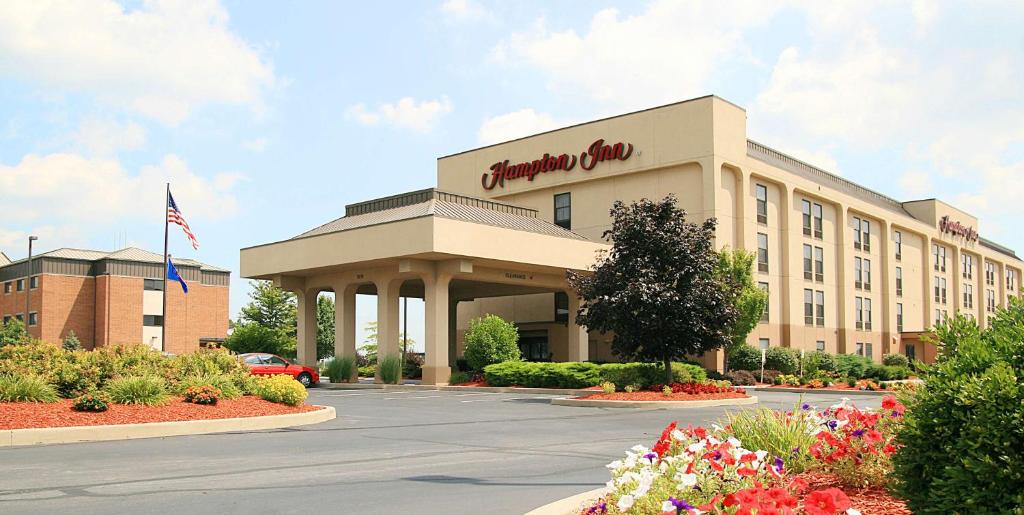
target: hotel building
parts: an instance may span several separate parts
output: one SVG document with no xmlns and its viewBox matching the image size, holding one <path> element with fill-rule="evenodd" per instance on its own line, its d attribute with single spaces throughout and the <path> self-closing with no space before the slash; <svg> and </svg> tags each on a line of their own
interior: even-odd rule
<svg viewBox="0 0 1024 515">
<path fill-rule="evenodd" d="M 472 318 L 491 312 L 518 324 L 524 358 L 538 360 L 615 360 L 609 349 L 610 335 L 591 334 L 574 323 L 578 301 L 566 282 L 566 269 L 583 270 L 594 264 L 594 252 L 608 247 L 601 234 L 610 227 L 609 209 L 615 200 L 659 199 L 674 193 L 692 221 L 717 218 L 716 246 L 745 249 L 756 254 L 755 280 L 770 296 L 762 321 L 749 336 L 749 344 L 865 355 L 877 361 L 886 353 L 902 353 L 926 361 L 934 359 L 935 349 L 920 338 L 935 322 L 960 311 L 987 325 L 989 314 L 1019 292 L 1023 263 L 1012 250 L 981 237 L 979 219 L 938 199 L 897 201 L 747 138 L 746 110 L 720 98 L 711 96 L 585 123 L 437 159 L 437 188 L 348 205 L 343 217 L 289 239 L 241 250 L 241 276 L 271 280 L 299 295 L 299 360 L 315 360 L 315 297 L 320 291 L 335 291 L 337 353 L 355 353 L 354 294 L 377 294 L 382 354 L 397 353 L 399 296 L 423 297 L 426 304 L 426 382 L 446 383 L 453 360 L 462 353 L 462 334 Z M 720 351 L 703 357 L 707 366 L 720 369 L 722 357 Z"/>
<path fill-rule="evenodd" d="M 185 294 L 177 283 L 168 283 L 167 302 L 167 343 L 161 346 L 163 320 L 163 255 L 135 248 L 127 248 L 112 252 L 63 248 L 33 256 L 32 273 L 28 274 L 28 259 L 0 261 L 0 315 L 5 323 L 15 318 L 25 322 L 30 336 L 52 343 L 60 343 L 72 330 L 85 349 L 121 344 L 144 344 L 173 353 L 182 353 L 197 349 L 202 345 L 219 344 L 226 336 L 228 325 L 229 271 L 192 260 L 173 258 L 175 267 L 189 286 L 189 294 Z M 30 303 L 26 317 L 26 295 Z"/>
</svg>

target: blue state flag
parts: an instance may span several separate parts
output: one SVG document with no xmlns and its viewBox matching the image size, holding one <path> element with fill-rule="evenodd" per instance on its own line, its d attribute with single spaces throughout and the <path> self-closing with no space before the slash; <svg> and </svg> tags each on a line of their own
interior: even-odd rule
<svg viewBox="0 0 1024 515">
<path fill-rule="evenodd" d="M 187 284 L 184 279 L 180 276 L 175 268 L 171 259 L 168 259 L 167 266 L 167 272 L 166 276 L 167 280 L 173 280 L 179 282 L 185 294 L 189 293 Z"/>
</svg>

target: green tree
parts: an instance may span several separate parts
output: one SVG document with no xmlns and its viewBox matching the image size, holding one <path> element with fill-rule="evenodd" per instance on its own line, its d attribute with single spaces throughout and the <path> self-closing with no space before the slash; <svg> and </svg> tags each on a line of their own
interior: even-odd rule
<svg viewBox="0 0 1024 515">
<path fill-rule="evenodd" d="M 316 314 L 317 322 L 317 355 L 318 359 L 323 359 L 335 356 L 335 304 L 334 299 L 326 295 L 320 295 L 317 300 L 317 310 Z"/>
<path fill-rule="evenodd" d="M 736 292 L 733 301 L 737 314 L 736 320 L 729 332 L 730 343 L 726 347 L 726 355 L 745 344 L 746 338 L 759 322 L 768 303 L 768 294 L 757 286 L 754 281 L 753 274 L 754 254 L 740 249 L 732 250 L 724 247 L 718 254 L 716 273 L 718 278 L 723 284 L 727 291 Z"/>
<path fill-rule="evenodd" d="M 579 322 L 592 331 L 613 332 L 612 350 L 618 355 L 630 359 L 663 362 L 666 381 L 672 382 L 671 362 L 729 345 L 737 317 L 735 285 L 721 281 L 717 275 L 718 254 L 712 245 L 717 221 L 713 217 L 700 224 L 686 222 L 685 211 L 679 208 L 675 197 L 671 194 L 659 203 L 645 199 L 628 205 L 617 200 L 611 210 L 612 228 L 604 233 L 604 238 L 612 243 L 611 249 L 599 257 L 592 272 L 568 272 L 569 281 L 583 301 L 577 315 Z"/>
<path fill-rule="evenodd" d="M 0 346 L 25 342 L 28 338 L 28 334 L 22 321 L 16 318 L 12 318 L 1 327 L 0 328 Z"/>
<path fill-rule="evenodd" d="M 282 330 L 268 327 L 252 322 L 241 322 L 235 324 L 231 333 L 225 341 L 224 346 L 229 349 L 239 354 L 256 352 L 277 354 L 289 358 L 294 358 L 296 351 L 296 340 L 288 335 Z"/>
<path fill-rule="evenodd" d="M 363 343 L 358 350 L 362 351 L 367 360 L 371 363 L 376 363 L 378 352 L 378 321 L 371 321 L 366 324 L 365 328 L 366 336 Z M 403 333 L 399 332 L 399 343 L 407 342 L 407 347 L 412 348 L 415 344 L 415 340 L 410 337 L 406 340 Z M 408 349 L 402 348 L 403 354 Z"/>
<path fill-rule="evenodd" d="M 268 328 L 285 331 L 290 337 L 295 337 L 297 329 L 296 321 L 297 317 L 296 299 L 294 294 L 285 290 L 275 287 L 270 281 L 251 281 L 252 289 L 250 293 L 250 302 L 240 310 L 240 321 L 254 323 Z"/>
<path fill-rule="evenodd" d="M 483 317 L 477 318 L 470 321 L 469 328 L 465 335 L 465 349 L 464 354 L 467 362 L 472 370 L 483 370 L 487 365 L 509 361 L 519 361 L 521 357 L 521 352 L 518 346 L 519 335 L 516 326 L 493 314 L 488 314 Z"/>
<path fill-rule="evenodd" d="M 63 341 L 62 346 L 65 350 L 76 351 L 81 349 L 81 345 L 80 341 L 77 337 L 73 330 L 66 335 Z"/>
</svg>

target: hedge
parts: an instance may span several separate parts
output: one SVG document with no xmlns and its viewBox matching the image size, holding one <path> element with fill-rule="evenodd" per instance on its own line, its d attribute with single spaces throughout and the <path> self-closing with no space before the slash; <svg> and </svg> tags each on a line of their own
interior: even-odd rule
<svg viewBox="0 0 1024 515">
<path fill-rule="evenodd" d="M 656 363 L 610 363 L 601 366 L 601 374 L 604 381 L 613 382 L 620 390 L 629 384 L 644 390 L 654 384 L 661 384 L 665 383 L 664 365 Z M 707 374 L 703 367 L 687 363 L 673 362 L 672 367 L 673 375 L 675 382 L 698 382 L 707 379 Z"/>
<path fill-rule="evenodd" d="M 663 365 L 651 363 L 615 363 L 603 364 L 570 362 L 564 363 L 521 362 L 512 361 L 490 365 L 484 368 L 485 381 L 491 386 L 516 386 L 546 388 L 583 388 L 597 385 L 605 381 L 614 383 L 621 389 L 628 385 L 644 388 L 664 382 L 664 374 Z M 706 372 L 701 366 L 685 363 L 673 363 L 672 367 L 675 380 L 681 382 L 702 381 L 706 379 Z"/>
</svg>

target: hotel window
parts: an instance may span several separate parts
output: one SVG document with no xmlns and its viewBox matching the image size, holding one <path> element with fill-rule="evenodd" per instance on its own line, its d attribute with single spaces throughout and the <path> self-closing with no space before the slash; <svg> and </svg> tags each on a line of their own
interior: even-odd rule
<svg viewBox="0 0 1024 515">
<path fill-rule="evenodd" d="M 814 322 L 814 311 L 813 298 L 814 292 L 810 289 L 804 289 L 804 321 L 805 325 L 812 326 Z"/>
<path fill-rule="evenodd" d="M 916 359 L 916 347 L 913 345 L 907 345 L 905 348 L 905 353 L 908 359 L 912 361 Z"/>
<path fill-rule="evenodd" d="M 861 230 L 862 228 L 862 247 L 865 252 L 870 252 L 871 234 L 870 227 L 871 225 L 869 220 L 863 220 Z"/>
<path fill-rule="evenodd" d="M 767 190 L 766 186 L 759 184 L 755 184 L 756 196 L 757 222 L 760 224 L 767 224 L 768 219 L 767 198 Z"/>
<path fill-rule="evenodd" d="M 821 205 L 822 204 L 814 203 L 812 213 L 813 213 L 814 231 L 814 238 L 819 240 L 823 238 L 823 209 Z"/>
<path fill-rule="evenodd" d="M 934 276 L 934 302 L 938 303 L 941 299 L 940 292 L 940 279 L 938 276 Z"/>
<path fill-rule="evenodd" d="M 985 265 L 985 277 L 987 285 L 995 285 L 995 267 L 994 263 L 986 262 Z"/>
<path fill-rule="evenodd" d="M 858 217 L 853 217 L 854 237 L 854 248 L 858 250 L 862 249 L 862 230 L 861 219 Z"/>
<path fill-rule="evenodd" d="M 30 312 L 28 318 L 28 324 L 29 326 L 33 326 L 37 325 L 38 321 L 38 316 L 37 312 Z"/>
<path fill-rule="evenodd" d="M 163 325 L 163 316 L 159 315 L 143 315 L 143 326 L 156 327 Z"/>
<path fill-rule="evenodd" d="M 870 331 L 872 328 L 872 302 L 870 298 L 865 298 L 863 302 L 864 302 L 865 317 L 864 318 L 864 330 Z"/>
<path fill-rule="evenodd" d="M 8 281 L 4 283 L 4 293 L 6 294 L 10 294 L 12 290 L 12 282 Z"/>
<path fill-rule="evenodd" d="M 3 318 L 3 324 L 6 325 L 11 321 L 12 317 L 9 315 L 4 315 Z"/>
<path fill-rule="evenodd" d="M 995 295 L 995 291 L 991 289 L 986 291 L 986 312 L 994 312 L 996 305 Z"/>
<path fill-rule="evenodd" d="M 19 313 L 15 315 L 15 318 L 19 321 L 24 322 L 24 315 L 23 313 Z"/>
<path fill-rule="evenodd" d="M 16 282 L 16 290 L 19 292 L 24 291 L 24 280 L 19 278 Z"/>
<path fill-rule="evenodd" d="M 937 325 L 941 324 L 942 320 L 942 313 L 940 309 L 936 309 L 935 312 L 935 325 Z"/>
<path fill-rule="evenodd" d="M 819 341 L 816 341 L 816 350 L 824 352 L 825 350 L 825 341 L 821 340 L 817 340 Z"/>
<path fill-rule="evenodd" d="M 813 280 L 813 258 L 812 254 L 813 250 L 811 245 L 803 244 L 803 271 L 804 279 L 809 280 Z"/>
<path fill-rule="evenodd" d="M 30 289 L 37 289 L 38 287 L 38 283 L 39 277 L 37 276 L 32 276 L 34 277 L 30 277 L 29 283 L 30 285 Z"/>
<path fill-rule="evenodd" d="M 1006 270 L 1006 286 L 1008 290 L 1012 291 L 1014 288 L 1014 283 L 1015 275 L 1012 270 Z"/>
<path fill-rule="evenodd" d="M 855 319 L 856 317 L 855 328 L 858 330 L 862 330 L 864 327 L 863 312 L 863 297 L 855 297 Z"/>
<path fill-rule="evenodd" d="M 856 342 L 856 355 L 860 356 L 864 356 L 864 343 L 860 342 Z"/>
<path fill-rule="evenodd" d="M 762 315 L 761 322 L 769 323 L 769 306 L 770 302 L 769 285 L 767 282 L 759 282 L 758 285 L 761 290 L 765 292 L 766 296 L 766 301 Z"/>
<path fill-rule="evenodd" d="M 871 261 L 868 259 L 864 259 L 863 264 L 863 271 L 864 275 L 863 282 L 863 289 L 867 291 L 871 291 Z"/>
<path fill-rule="evenodd" d="M 757 253 L 758 267 L 758 272 L 768 273 L 769 270 L 768 265 L 768 238 L 767 234 L 761 233 L 757 234 L 758 249 Z"/>
<path fill-rule="evenodd" d="M 569 300 L 568 295 L 564 292 L 556 292 L 554 295 L 554 318 L 556 322 L 568 323 L 569 315 Z"/>
<path fill-rule="evenodd" d="M 805 236 L 812 236 L 812 224 L 811 203 L 807 200 L 802 200 L 802 231 Z"/>
<path fill-rule="evenodd" d="M 973 308 L 973 286 L 968 284 L 969 285 L 964 285 L 963 302 L 964 308 Z"/>
<path fill-rule="evenodd" d="M 903 332 L 903 303 L 896 303 L 896 324 L 897 332 Z"/>
<path fill-rule="evenodd" d="M 895 276 L 896 296 L 902 296 L 903 292 L 903 278 L 902 267 L 895 267 Z"/>
<path fill-rule="evenodd" d="M 815 282 L 823 282 L 824 273 L 823 272 L 823 248 L 819 247 L 814 247 L 814 262 Z"/>
<path fill-rule="evenodd" d="M 865 357 L 869 358 L 873 358 L 873 343 L 869 342 L 868 341 L 865 345 Z"/>
<path fill-rule="evenodd" d="M 770 346 L 770 340 L 767 338 L 760 338 L 759 341 L 759 348 L 762 349 L 768 349 Z"/>
<path fill-rule="evenodd" d="M 571 194 L 567 192 L 554 195 L 554 224 L 571 231 Z"/>
<path fill-rule="evenodd" d="M 825 323 L 824 306 L 824 292 L 819 290 L 815 292 L 815 324 L 819 327 L 824 327 Z"/>
<path fill-rule="evenodd" d="M 962 273 L 962 277 L 966 279 L 973 279 L 973 257 L 966 254 L 961 254 Z"/>
<path fill-rule="evenodd" d="M 863 287 L 863 260 L 859 256 L 854 258 L 855 269 L 854 273 L 855 283 L 855 288 L 860 289 Z"/>
<path fill-rule="evenodd" d="M 946 248 L 942 246 L 939 246 L 938 249 L 939 252 L 940 268 L 942 272 L 946 272 Z"/>
<path fill-rule="evenodd" d="M 902 233 L 899 231 L 894 231 L 895 254 L 895 258 L 897 261 L 901 260 L 902 254 Z"/>
<path fill-rule="evenodd" d="M 937 244 L 933 244 L 932 247 L 933 263 L 933 267 L 935 271 L 940 271 L 939 258 L 939 248 Z"/>
<path fill-rule="evenodd" d="M 144 290 L 149 291 L 163 291 L 163 281 L 160 279 L 144 279 Z"/>
<path fill-rule="evenodd" d="M 941 303 L 946 305 L 947 301 L 947 282 L 945 278 L 940 278 L 941 296 Z"/>
</svg>

